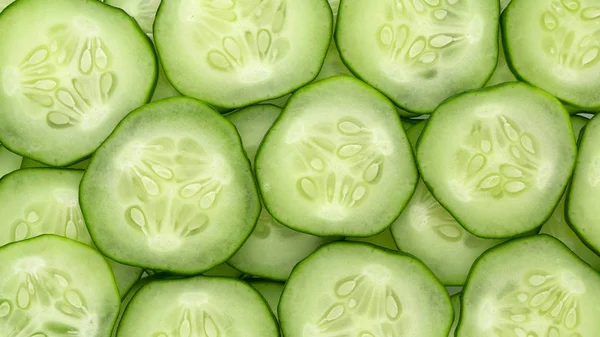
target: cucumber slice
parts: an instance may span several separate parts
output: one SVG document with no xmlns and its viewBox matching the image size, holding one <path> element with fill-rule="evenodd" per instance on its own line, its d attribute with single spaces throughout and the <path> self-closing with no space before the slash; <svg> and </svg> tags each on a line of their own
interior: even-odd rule
<svg viewBox="0 0 600 337">
<path fill-rule="evenodd" d="M 505 12 L 504 11 L 508 6 L 510 4 L 511 0 L 500 0 L 500 4 L 501 12 Z"/>
<path fill-rule="evenodd" d="M 499 5 L 498 0 L 424 1 L 387 1 L 355 0 L 341 2 L 335 36 L 341 58 L 354 74 L 388 96 L 397 106 L 414 113 L 431 113 L 444 99 L 467 90 L 482 87 L 490 77 L 497 63 L 498 47 L 498 29 Z"/>
<path fill-rule="evenodd" d="M 598 225 L 600 218 L 596 201 L 600 194 L 600 190 L 597 183 L 600 182 L 600 147 L 597 145 L 600 140 L 600 119 L 597 114 L 587 124 L 583 130 L 580 141 L 579 152 L 576 165 L 566 203 L 566 211 L 567 221 L 575 232 L 589 248 L 593 250 L 596 254 L 600 254 L 600 229 Z"/>
<path fill-rule="evenodd" d="M 422 263 L 411 257 L 363 243 L 338 242 L 326 245 L 304 260 L 295 268 L 283 291 L 279 305 L 279 318 L 284 337 L 322 336 L 400 336 L 423 337 L 447 337 L 453 318 L 452 308 L 448 293 L 435 277 Z"/>
<path fill-rule="evenodd" d="M 50 7 L 47 0 L 20 0 L 3 11 L 0 19 L 0 67 L 1 79 L 0 92 L 0 142 L 14 152 L 52 166 L 67 166 L 89 156 L 112 131 L 119 121 L 130 111 L 148 101 L 156 81 L 156 57 L 147 38 L 131 18 L 121 11 L 97 1 L 53 0 Z"/>
<path fill-rule="evenodd" d="M 284 288 L 284 283 L 260 280 L 254 280 L 247 282 L 256 290 L 257 290 L 266 301 L 270 308 L 275 318 L 278 318 L 278 306 L 280 298 Z"/>
<path fill-rule="evenodd" d="M 256 174 L 265 204 L 270 214 L 281 223 L 295 230 L 321 236 L 371 236 L 384 230 L 399 214 L 410 198 L 417 180 L 417 173 L 411 149 L 394 106 L 383 95 L 354 78 L 339 76 L 316 82 L 297 91 L 288 102 L 282 114 L 267 134 L 256 157 Z"/>
<path fill-rule="evenodd" d="M 3 216 L 0 222 L 0 246 L 45 234 L 53 234 L 63 236 L 94 247 L 82 216 L 78 201 L 78 189 L 84 171 L 47 168 L 30 168 L 18 170 L 5 176 L 0 182 L 0 212 Z M 109 264 L 115 276 L 120 293 L 124 295 L 140 277 L 143 269 L 120 264 L 109 260 Z"/>
<path fill-rule="evenodd" d="M 422 177 L 433 195 L 453 216 L 463 227 L 476 236 L 488 238 L 506 238 L 529 232 L 541 226 L 550 216 L 561 198 L 573 169 L 576 152 L 576 145 L 568 114 L 556 98 L 523 83 L 513 82 L 459 95 L 440 105 L 430 119 L 419 141 L 417 152 L 417 159 Z"/>
<path fill-rule="evenodd" d="M 359 237 L 351 237 L 347 238 L 348 241 L 361 242 L 369 243 L 377 246 L 385 248 L 391 250 L 399 250 L 392 236 L 391 232 L 389 227 L 382 232 L 373 236 L 361 238 Z"/>
<path fill-rule="evenodd" d="M 193 278 L 174 280 L 155 280 L 143 286 L 134 296 L 127 307 L 123 316 L 117 332 L 117 337 L 162 336 L 204 336 L 209 337 L 220 336 L 269 337 L 279 337 L 279 329 L 263 298 L 253 288 L 241 281 L 227 278 L 217 278 L 198 276 Z"/>
<path fill-rule="evenodd" d="M 515 0 L 506 9 L 502 17 L 502 31 L 509 64 L 519 78 L 530 83 L 576 107 L 594 110 L 600 109 L 600 43 L 597 30 L 598 4 L 596 0 L 533 1 Z"/>
<path fill-rule="evenodd" d="M 456 337 L 455 332 L 459 321 L 461 309 L 460 307 L 461 299 L 460 301 L 461 295 L 462 294 L 458 293 L 453 295 L 452 295 L 450 299 L 451 301 L 454 313 L 454 320 L 451 327 L 448 337 Z"/>
<path fill-rule="evenodd" d="M 20 168 L 31 168 L 52 167 L 47 165 L 26 157 L 24 158 L 23 158 L 21 163 Z M 69 166 L 68 168 L 73 169 L 77 169 L 84 170 L 88 167 L 90 160 L 89 158 L 82 161 Z"/>
<path fill-rule="evenodd" d="M 283 281 L 287 279 L 294 266 L 321 245 L 336 239 L 315 236 L 295 231 L 280 224 L 263 208 L 254 231 L 239 250 L 230 259 L 228 263 L 235 268 L 245 273 L 271 279 Z M 236 127 L 241 137 L 244 148 L 250 162 L 254 162 L 257 150 L 265 135 L 274 122 L 281 113 L 281 109 L 272 105 L 256 105 L 239 110 L 226 116 Z"/>
<path fill-rule="evenodd" d="M 414 151 L 416 152 L 416 147 L 419 139 L 427 123 L 427 119 L 417 124 L 413 127 L 408 130 L 407 131 L 407 137 L 410 142 L 412 146 Z"/>
<path fill-rule="evenodd" d="M 8 150 L 4 146 L 0 145 L 0 178 L 11 172 L 12 172 L 20 168 L 21 165 L 24 158 Z"/>
<path fill-rule="evenodd" d="M 224 262 L 242 245 L 253 229 L 260 211 L 260 205 L 249 163 L 244 155 L 239 137 L 234 126 L 218 113 L 203 103 L 189 98 L 179 97 L 162 100 L 146 105 L 130 113 L 95 153 L 81 183 L 80 203 L 91 236 L 100 250 L 112 259 L 131 265 L 183 274 L 198 274 Z"/>
<path fill-rule="evenodd" d="M 391 232 L 397 246 L 401 251 L 414 255 L 429 267 L 443 284 L 459 286 L 464 284 L 472 265 L 478 257 L 488 249 L 501 243 L 502 240 L 480 238 L 466 231 L 431 194 L 424 183 L 420 181 L 411 200 L 400 216 L 391 226 Z"/>
<path fill-rule="evenodd" d="M 153 280 L 158 278 L 160 276 L 149 276 L 141 279 L 137 282 L 133 286 L 122 299 L 116 323 L 113 327 L 111 337 L 116 337 L 117 333 L 118 327 L 122 319 L 125 310 L 131 301 L 133 297 L 143 286 L 147 284 Z"/>
<path fill-rule="evenodd" d="M 600 275 L 577 257 L 558 240 L 546 235 L 537 235 L 529 237 L 516 239 L 489 250 L 474 265 L 462 295 L 462 311 L 457 330 L 456 337 L 489 336 L 567 336 L 572 337 L 595 336 L 600 330 L 600 307 L 598 303 L 600 295 Z"/>
<path fill-rule="evenodd" d="M 310 82 L 318 75 L 331 39 L 332 25 L 332 11 L 324 0 L 293 1 L 289 0 L 248 1 L 222 1 L 170 0 L 160 6 L 154 26 L 154 36 L 158 52 L 168 78 L 177 90 L 187 96 L 198 98 L 215 106 L 226 108 L 237 108 L 285 95 Z"/>
<path fill-rule="evenodd" d="M 17 337 L 26 336 L 71 336 L 104 337 L 109 336 L 118 314 L 120 300 L 113 276 L 108 265 L 102 255 L 88 246 L 68 239 L 52 235 L 45 235 L 31 239 L 6 245 L 0 248 L 0 306 L 1 310 L 0 329 L 3 336 Z"/>
</svg>

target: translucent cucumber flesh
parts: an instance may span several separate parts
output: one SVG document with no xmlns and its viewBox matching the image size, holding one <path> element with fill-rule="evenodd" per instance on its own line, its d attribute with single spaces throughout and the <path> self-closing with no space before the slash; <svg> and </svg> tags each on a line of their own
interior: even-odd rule
<svg viewBox="0 0 600 337">
<path fill-rule="evenodd" d="M 0 178 L 11 172 L 21 167 L 24 158 L 10 151 L 1 145 L 0 146 Z"/>
<path fill-rule="evenodd" d="M 336 35 L 337 45 L 345 62 L 353 73 L 384 93 L 403 109 L 416 113 L 429 113 L 446 98 L 467 90 L 482 87 L 493 71 L 497 56 L 497 20 L 499 13 L 498 2 L 493 0 L 477 1 L 462 0 L 458 1 L 377 1 L 361 0 L 342 3 L 339 13 Z"/>
</svg>

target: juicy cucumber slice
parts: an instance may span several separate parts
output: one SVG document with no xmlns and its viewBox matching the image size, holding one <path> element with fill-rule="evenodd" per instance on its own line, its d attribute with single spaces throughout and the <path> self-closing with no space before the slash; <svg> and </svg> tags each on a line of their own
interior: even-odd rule
<svg viewBox="0 0 600 337">
<path fill-rule="evenodd" d="M 1 310 L 0 329 L 3 336 L 71 336 L 104 337 L 109 336 L 118 314 L 120 300 L 113 276 L 108 265 L 102 255 L 88 246 L 68 239 L 52 235 L 45 235 L 31 239 L 6 245 L 0 248 L 0 306 Z"/>
<path fill-rule="evenodd" d="M 239 136 L 234 126 L 217 112 L 203 103 L 189 98 L 179 97 L 158 101 L 144 106 L 130 113 L 95 153 L 81 183 L 80 203 L 91 236 L 100 250 L 114 260 L 137 266 L 183 274 L 200 273 L 226 261 L 243 243 L 253 230 L 260 211 L 260 204 L 249 163 L 243 152 Z"/>
<path fill-rule="evenodd" d="M 499 6 L 498 0 L 399 1 L 387 0 L 381 1 L 355 0 L 341 2 L 335 36 L 340 55 L 350 70 L 359 77 L 388 96 L 398 106 L 414 113 L 431 113 L 444 99 L 467 90 L 482 87 L 491 75 L 496 65 L 498 52 L 498 28 Z"/>
<path fill-rule="evenodd" d="M 327 2 L 320 0 L 216 1 L 172 0 L 165 2 L 160 6 L 154 26 L 154 36 L 158 52 L 168 78 L 177 90 L 187 96 L 194 97 L 221 108 L 236 108 L 282 96 L 312 81 L 318 75 L 331 39 L 332 25 L 332 14 Z"/>
<path fill-rule="evenodd" d="M 573 169 L 576 152 L 576 145 L 568 114 L 557 99 L 524 83 L 513 82 L 459 95 L 440 105 L 429 120 L 420 138 L 417 150 L 417 161 L 424 181 L 433 195 L 453 216 L 463 227 L 476 236 L 490 238 L 507 238 L 531 231 L 542 225 L 550 216 L 561 198 Z"/>
<path fill-rule="evenodd" d="M 228 263 L 235 268 L 245 273 L 270 279 L 286 281 L 294 266 L 321 245 L 337 238 L 320 237 L 295 231 L 280 224 L 263 208 L 253 232 L 240 249 L 229 259 Z M 254 162 L 257 150 L 265 135 L 281 112 L 281 108 L 271 105 L 257 105 L 238 110 L 230 114 L 225 115 L 236 127 L 240 135 L 246 153 L 250 162 Z"/>
<path fill-rule="evenodd" d="M 566 203 L 566 212 L 567 220 L 571 227 L 588 247 L 593 250 L 596 254 L 600 254 L 600 229 L 598 225 L 600 218 L 596 201 L 600 194 L 599 184 L 600 180 L 600 147 L 597 145 L 600 140 L 600 120 L 596 114 L 587 124 L 583 130 L 580 141 L 579 152 L 576 165 Z"/>
<path fill-rule="evenodd" d="M 147 38 L 131 18 L 121 11 L 97 1 L 53 0 L 50 6 L 46 0 L 20 0 L 3 11 L 0 17 L 0 81 L 0 142 L 14 152 L 52 166 L 67 166 L 90 155 L 112 131 L 119 121 L 130 111 L 148 101 L 156 81 L 156 57 Z"/>
<path fill-rule="evenodd" d="M 417 172 L 414 164 L 412 151 L 394 106 L 383 95 L 354 78 L 339 76 L 317 82 L 299 90 L 290 99 L 281 115 L 267 134 L 256 157 L 256 174 L 265 204 L 270 214 L 281 223 L 293 229 L 315 235 L 368 236 L 381 232 L 396 218 L 410 198 L 417 180 Z"/>
<path fill-rule="evenodd" d="M 87 229 L 78 203 L 79 185 L 83 174 L 82 170 L 72 170 L 48 168 L 30 168 L 18 170 L 9 174 L 0 180 L 0 212 L 3 216 L 0 221 L 0 246 L 46 234 L 53 234 L 66 237 L 94 247 Z M 116 279 L 119 291 L 123 296 L 142 275 L 142 269 L 121 264 L 108 260 Z"/>
<path fill-rule="evenodd" d="M 0 12 L 1 12 L 12 3 L 16 0 L 0 0 Z"/>
<path fill-rule="evenodd" d="M 126 309 L 117 332 L 117 337 L 162 336 L 204 336 L 209 337 L 220 336 L 269 337 L 279 337 L 279 330 L 273 316 L 263 298 L 253 288 L 241 281 L 233 279 L 198 276 L 186 279 L 154 280 L 144 286 L 134 295 Z"/>
<path fill-rule="evenodd" d="M 571 0 L 557 1 L 545 0 L 539 1 L 513 0 L 502 15 L 502 30 L 509 63 L 517 76 L 568 103 L 580 108 L 595 110 L 600 109 L 600 42 L 598 38 L 598 2 L 594 0 Z"/>
<path fill-rule="evenodd" d="M 595 336 L 600 330 L 600 307 L 598 303 L 600 299 L 600 275 L 577 257 L 558 240 L 546 235 L 537 235 L 514 240 L 493 248 L 484 254 L 473 267 L 462 296 L 462 311 L 457 330 L 456 337 L 489 336 L 565 336 L 574 337 Z"/>
<path fill-rule="evenodd" d="M 295 268 L 283 291 L 279 305 L 279 318 L 284 337 L 322 336 L 400 336 L 423 337 L 446 337 L 451 326 L 453 315 L 448 293 L 435 277 L 422 263 L 411 257 L 363 243 L 338 242 L 326 245 L 304 260 Z M 421 322 L 424 317 L 428 322 Z"/>
</svg>

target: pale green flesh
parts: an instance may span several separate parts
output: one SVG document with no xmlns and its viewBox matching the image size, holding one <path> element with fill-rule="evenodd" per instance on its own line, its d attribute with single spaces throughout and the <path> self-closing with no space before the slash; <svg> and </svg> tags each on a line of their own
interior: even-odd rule
<svg viewBox="0 0 600 337">
<path fill-rule="evenodd" d="M 597 253 L 600 253 L 600 229 L 598 226 L 600 219 L 600 213 L 596 202 L 600 196 L 600 189 L 598 185 L 600 181 L 600 148 L 598 144 L 600 141 L 600 120 L 596 115 L 587 124 L 581 136 L 580 143 L 579 152 L 576 165 L 566 203 L 567 220 L 572 228 L 587 246 Z"/>
<path fill-rule="evenodd" d="M 125 310 L 131 301 L 134 295 L 145 285 L 151 281 L 156 278 L 150 276 L 145 276 L 137 282 L 133 286 L 122 299 L 117 319 L 116 323 L 113 327 L 111 337 L 116 337 L 118 328 Z"/>
<path fill-rule="evenodd" d="M 502 17 L 502 27 L 506 51 L 511 67 L 517 76 L 568 103 L 579 108 L 595 110 L 600 109 L 600 42 L 597 38 L 598 21 L 596 0 L 563 1 L 514 1 L 507 8 Z"/>
<path fill-rule="evenodd" d="M 29 158 L 24 157 L 21 163 L 20 168 L 33 168 L 48 167 L 52 167 L 34 160 Z M 88 167 L 90 160 L 91 159 L 86 159 L 82 161 L 69 166 L 68 168 L 73 169 L 79 169 L 84 170 Z"/>
<path fill-rule="evenodd" d="M 492 75 L 489 79 L 486 84 L 487 87 L 507 82 L 517 81 L 517 79 L 514 75 L 510 69 L 506 60 L 505 52 L 502 43 L 502 39 L 500 36 L 498 44 L 499 43 L 498 61 L 495 69 Z"/>
<path fill-rule="evenodd" d="M 558 240 L 546 235 L 535 235 L 528 237 L 514 240 L 494 248 L 485 253 L 474 266 L 464 289 L 461 301 L 461 315 L 458 325 L 456 337 L 491 336 L 561 336 L 576 337 L 595 336 L 600 329 L 598 318 L 600 314 L 600 275 L 577 257 Z"/>
<path fill-rule="evenodd" d="M 148 40 L 132 19 L 121 11 L 96 1 L 52 0 L 52 15 L 48 15 L 47 0 L 22 0 L 2 13 L 0 20 L 0 31 L 4 32 L 0 37 L 0 112 L 3 122 L 0 126 L 0 142 L 14 152 L 52 166 L 67 166 L 90 155 L 110 133 L 120 120 L 130 111 L 148 101 L 156 80 L 156 57 Z M 27 31 L 27 38 L 23 38 L 23 31 Z"/>
<path fill-rule="evenodd" d="M 250 281 L 249 284 L 261 294 L 266 301 L 275 317 L 278 318 L 278 306 L 280 298 L 284 288 L 284 283 L 275 282 L 267 281 L 262 281 Z"/>
<path fill-rule="evenodd" d="M 227 278 L 219 278 L 199 276 L 191 278 L 176 280 L 155 280 L 143 286 L 134 296 L 126 309 L 117 332 L 117 337 L 128 337 L 151 336 L 161 337 L 168 336 L 186 336 L 253 337 L 279 337 L 279 330 L 268 306 L 258 292 L 248 285 L 241 281 Z"/>
<path fill-rule="evenodd" d="M 324 0 L 306 0 L 301 2 L 290 0 L 206 2 L 187 0 L 172 0 L 162 4 L 158 12 L 154 26 L 154 35 L 158 51 L 167 76 L 174 87 L 184 95 L 200 99 L 212 105 L 227 108 L 237 108 L 285 95 L 310 82 L 318 75 L 331 39 L 332 25 L 331 9 Z"/>
<path fill-rule="evenodd" d="M 522 83 L 512 82 L 481 90 L 462 94 L 442 104 L 430 118 L 420 138 L 417 150 L 417 159 L 422 177 L 433 195 L 465 229 L 477 236 L 489 238 L 507 238 L 531 231 L 540 226 L 549 218 L 563 194 L 575 162 L 576 146 L 569 116 L 558 100 L 541 91 Z"/>
<path fill-rule="evenodd" d="M 351 237 L 347 238 L 348 241 L 361 242 L 369 243 L 377 246 L 396 251 L 398 248 L 392 236 L 390 229 L 388 228 L 380 233 L 373 236 L 363 238 L 357 237 Z"/>
<path fill-rule="evenodd" d="M 411 200 L 400 216 L 391 226 L 391 232 L 399 249 L 415 256 L 429 267 L 444 285 L 463 285 L 472 265 L 479 256 L 488 249 L 501 243 L 503 240 L 479 238 L 468 232 L 436 201 L 422 181 L 420 181 Z"/>
<path fill-rule="evenodd" d="M 244 244 L 228 262 L 233 267 L 245 273 L 272 279 L 284 281 L 288 278 L 293 267 L 317 248 L 323 244 L 335 239 L 319 237 L 295 231 L 280 224 L 263 208 L 253 232 Z M 224 116 L 235 125 L 241 137 L 244 148 L 249 160 L 253 163 L 259 146 L 268 130 L 281 112 L 281 108 L 271 105 L 257 105 L 242 109 Z"/>
<path fill-rule="evenodd" d="M 451 327 L 448 337 L 455 337 L 455 332 L 459 321 L 461 309 L 460 306 L 460 298 L 461 294 L 457 292 L 457 294 L 452 295 L 450 299 L 451 301 L 454 313 L 454 320 Z"/>
<path fill-rule="evenodd" d="M 10 151 L 1 145 L 0 146 L 0 178 L 7 174 L 20 168 L 24 158 Z"/>
<path fill-rule="evenodd" d="M 445 289 L 427 268 L 414 258 L 363 243 L 340 242 L 326 245 L 304 260 L 295 268 L 285 287 L 279 303 L 279 318 L 284 337 L 323 336 L 383 336 L 446 337 L 451 325 L 453 316 L 449 296 Z M 422 317 L 427 317 L 427 324 L 420 324 Z"/>
<path fill-rule="evenodd" d="M 109 336 L 119 310 L 120 298 L 110 268 L 101 254 L 86 245 L 53 235 L 45 235 L 39 237 L 7 245 L 0 248 L 0 276 L 0 305 L 2 316 L 0 327 L 3 336 L 17 337 L 26 336 L 68 336 L 105 337 Z"/>
<path fill-rule="evenodd" d="M 22 169 L 10 174 L 0 181 L 0 211 L 3 215 L 0 222 L 0 246 L 46 234 L 59 235 L 88 245 L 94 246 L 87 229 L 78 202 L 78 187 L 84 171 L 46 168 L 35 168 L 33 169 Z M 109 264 L 115 276 L 120 293 L 124 295 L 141 275 L 142 269 L 125 265 L 109 260 Z"/>
<path fill-rule="evenodd" d="M 281 223 L 293 229 L 311 234 L 325 236 L 369 236 L 381 232 L 395 219 L 409 199 L 417 180 L 417 174 L 411 149 L 394 106 L 384 96 L 355 79 L 344 76 L 338 76 L 317 82 L 303 88 L 293 95 L 279 118 L 267 134 L 259 150 L 256 160 L 256 174 L 265 204 L 270 214 Z"/>
<path fill-rule="evenodd" d="M 242 244 L 254 228 L 261 208 L 249 163 L 243 152 L 241 142 L 234 126 L 217 112 L 201 102 L 189 98 L 177 97 L 151 103 L 129 114 L 114 132 L 95 153 L 82 181 L 80 202 L 91 235 L 101 251 L 115 260 L 145 268 L 185 274 L 200 273 L 226 261 Z"/>
<path fill-rule="evenodd" d="M 341 3 L 336 30 L 336 42 L 342 58 L 352 72 L 385 94 L 400 107 L 414 113 L 429 113 L 444 100 L 456 94 L 483 86 L 493 72 L 497 60 L 498 46 L 498 28 L 499 4 L 497 0 L 430 1 L 356 0 Z"/>
</svg>

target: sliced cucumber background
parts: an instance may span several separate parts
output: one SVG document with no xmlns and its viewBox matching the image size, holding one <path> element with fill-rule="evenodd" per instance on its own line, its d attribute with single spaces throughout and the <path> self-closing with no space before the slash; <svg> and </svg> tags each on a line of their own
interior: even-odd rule
<svg viewBox="0 0 600 337">
<path fill-rule="evenodd" d="M 155 280 L 145 285 L 134 295 L 126 309 L 117 332 L 117 337 L 161 336 L 171 336 L 174 331 L 180 336 L 187 334 L 189 336 L 235 336 L 258 337 L 279 337 L 279 331 L 275 320 L 263 298 L 253 288 L 241 281 L 232 279 L 199 276 L 193 278 L 174 280 Z"/>
<path fill-rule="evenodd" d="M 0 322 L 0 330 L 3 336 L 62 336 L 75 335 L 93 337 L 108 337 L 118 315 L 120 299 L 111 270 L 102 255 L 88 246 L 68 239 L 52 235 L 44 235 L 35 238 L 6 245 L 0 248 L 0 304 L 2 315 Z"/>
<path fill-rule="evenodd" d="M 119 125 L 115 131 L 95 153 L 81 183 L 80 203 L 90 234 L 101 251 L 117 261 L 146 268 L 185 274 L 200 273 L 226 261 L 243 243 L 253 230 L 260 211 L 260 204 L 249 162 L 244 154 L 239 136 L 234 126 L 217 112 L 203 103 L 189 98 L 177 97 L 154 102 L 132 112 Z"/>
<path fill-rule="evenodd" d="M 312 81 L 319 72 L 331 39 L 332 25 L 332 12 L 325 0 L 308 0 L 302 1 L 284 0 L 232 2 L 207 2 L 187 0 L 171 0 L 163 3 L 159 8 L 154 27 L 154 36 L 158 52 L 168 78 L 177 90 L 184 94 L 223 108 L 235 108 L 282 96 Z"/>
<path fill-rule="evenodd" d="M 384 96 L 352 77 L 337 76 L 311 84 L 297 91 L 290 99 L 279 118 L 267 134 L 256 157 L 256 173 L 260 189 L 267 209 L 279 222 L 293 229 L 315 235 L 368 236 L 381 232 L 397 217 L 410 198 L 417 180 L 417 172 L 414 164 L 412 151 L 395 108 Z"/>
<path fill-rule="evenodd" d="M 495 238 L 507 238 L 531 231 L 542 225 L 550 216 L 561 198 L 573 169 L 576 152 L 576 144 L 568 114 L 557 99 L 524 83 L 512 82 L 489 88 L 461 94 L 440 105 L 429 120 L 418 143 L 417 160 L 424 181 L 433 195 L 454 217 L 468 231 L 480 237 Z"/>
<path fill-rule="evenodd" d="M 505 335 L 512 336 L 594 336 L 600 329 L 600 322 L 597 318 L 600 314 L 600 275 L 577 257 L 558 240 L 546 235 L 536 235 L 511 241 L 491 249 L 482 256 L 474 266 L 463 292 L 461 313 L 456 336 L 461 337 Z"/>
<path fill-rule="evenodd" d="M 498 0 L 426 1 L 387 1 L 355 0 L 341 2 L 339 11 L 335 37 L 340 54 L 345 63 L 353 73 L 388 96 L 397 106 L 414 113 L 431 113 L 444 99 L 467 90 L 482 87 L 491 75 L 496 65 L 498 53 L 498 28 L 499 4 Z"/>
<path fill-rule="evenodd" d="M 6 147 L 19 154 L 53 166 L 67 166 L 90 155 L 110 133 L 120 120 L 130 111 L 148 101 L 156 82 L 156 58 L 150 42 L 132 19 L 123 12 L 97 1 L 53 0 L 51 5 L 45 0 L 20 0 L 1 13 L 0 21 L 0 79 L 0 142 Z"/>
<path fill-rule="evenodd" d="M 339 336 L 382 336 L 443 337 L 447 336 L 453 317 L 452 308 L 448 293 L 435 277 L 422 263 L 411 257 L 363 243 L 338 242 L 325 245 L 299 264 L 294 270 L 284 289 L 279 305 L 279 319 L 283 335 L 287 337 L 320 336 L 324 335 Z"/>
<path fill-rule="evenodd" d="M 282 293 L 285 285 L 282 283 L 260 280 L 255 280 L 253 281 L 249 281 L 248 283 L 261 294 L 266 301 L 275 317 L 278 318 L 278 306 L 280 299 Z"/>
<path fill-rule="evenodd" d="M 392 236 L 391 232 L 389 228 L 386 229 L 377 235 L 362 238 L 360 237 L 351 237 L 347 238 L 348 241 L 361 242 L 369 243 L 377 246 L 396 251 L 398 248 Z"/>
</svg>

